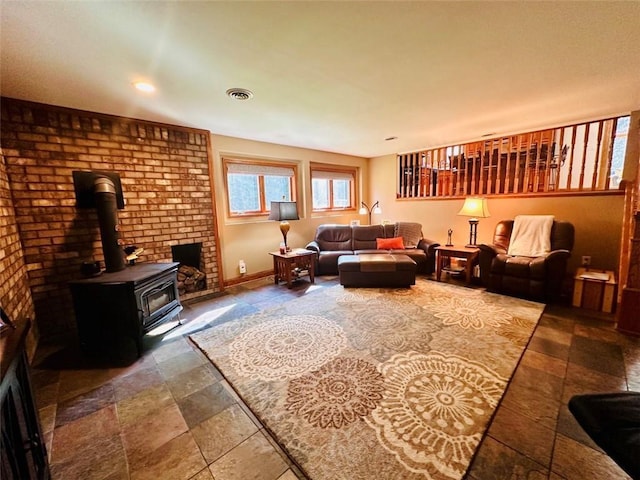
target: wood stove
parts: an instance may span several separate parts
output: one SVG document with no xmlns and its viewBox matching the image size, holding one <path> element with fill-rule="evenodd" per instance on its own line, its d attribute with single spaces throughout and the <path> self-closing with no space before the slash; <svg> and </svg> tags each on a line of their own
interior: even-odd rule
<svg viewBox="0 0 640 480">
<path fill-rule="evenodd" d="M 128 337 L 134 341 L 139 355 L 142 351 L 142 337 L 156 327 L 175 318 L 182 310 L 177 288 L 177 262 L 169 263 L 140 263 L 116 272 L 107 272 L 95 277 L 70 282 L 80 342 L 84 350 L 101 350 Z"/>
</svg>

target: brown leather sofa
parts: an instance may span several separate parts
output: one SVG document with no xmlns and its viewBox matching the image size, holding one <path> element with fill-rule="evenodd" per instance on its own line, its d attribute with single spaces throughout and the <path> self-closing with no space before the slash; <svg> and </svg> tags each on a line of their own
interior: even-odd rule
<svg viewBox="0 0 640 480">
<path fill-rule="evenodd" d="M 362 226 L 334 225 L 324 224 L 317 227 L 314 240 L 307 244 L 306 248 L 317 253 L 316 258 L 315 273 L 319 275 L 328 274 L 338 274 L 338 258 L 343 255 L 354 255 L 366 253 L 388 253 L 397 255 L 402 254 L 407 255 L 416 262 L 418 273 L 431 274 L 435 269 L 435 249 L 439 244 L 431 240 L 420 237 L 415 248 L 377 250 L 377 238 L 391 238 L 396 237 L 397 229 L 395 224 Z"/>
<path fill-rule="evenodd" d="M 541 257 L 511 256 L 507 254 L 509 247 L 514 220 L 503 220 L 497 224 L 494 234 L 493 244 L 489 245 L 485 244 L 479 246 L 480 250 L 479 255 L 480 274 L 483 285 L 490 291 L 542 301 L 552 301 L 557 300 L 561 293 L 567 262 L 574 244 L 574 227 L 570 222 L 554 221 L 551 231 L 551 252 Z"/>
</svg>

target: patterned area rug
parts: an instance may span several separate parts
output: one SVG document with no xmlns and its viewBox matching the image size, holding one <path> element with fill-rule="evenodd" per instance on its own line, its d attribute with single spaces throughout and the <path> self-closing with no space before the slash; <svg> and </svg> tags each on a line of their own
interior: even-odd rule
<svg viewBox="0 0 640 480">
<path fill-rule="evenodd" d="M 311 479 L 386 479 L 462 479 L 542 312 L 543 304 L 420 279 L 411 289 L 344 289 L 341 285 L 322 289 L 273 309 L 215 326 L 191 336 L 192 340 L 205 352 L 290 456 Z"/>
</svg>

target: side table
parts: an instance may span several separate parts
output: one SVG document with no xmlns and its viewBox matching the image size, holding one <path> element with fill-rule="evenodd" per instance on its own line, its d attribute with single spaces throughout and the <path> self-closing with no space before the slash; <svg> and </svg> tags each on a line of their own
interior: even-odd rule
<svg viewBox="0 0 640 480">
<path fill-rule="evenodd" d="M 616 282 L 615 273 L 611 271 L 600 270 L 584 268 L 578 268 L 577 272 L 574 278 L 573 306 L 578 307 L 601 311 L 607 313 L 612 313 L 615 305 L 616 291 Z"/>
<path fill-rule="evenodd" d="M 471 247 L 443 246 L 435 247 L 436 255 L 436 280 L 440 281 L 442 271 L 456 271 L 448 267 L 451 258 L 465 259 L 466 261 L 465 271 L 466 275 L 466 283 L 470 285 L 474 266 L 477 261 L 479 252 L 479 248 Z"/>
<path fill-rule="evenodd" d="M 288 288 L 292 288 L 292 281 L 304 276 L 309 275 L 310 283 L 314 283 L 315 253 L 314 251 L 303 249 L 293 249 L 291 252 L 281 253 L 278 251 L 268 253 L 273 256 L 274 274 L 274 283 L 277 285 L 281 281 L 286 282 Z"/>
</svg>

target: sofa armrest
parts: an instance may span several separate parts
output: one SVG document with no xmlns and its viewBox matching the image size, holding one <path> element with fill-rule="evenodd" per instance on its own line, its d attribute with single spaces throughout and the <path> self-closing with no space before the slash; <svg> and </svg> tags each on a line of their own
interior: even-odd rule
<svg viewBox="0 0 640 480">
<path fill-rule="evenodd" d="M 440 244 L 430 239 L 422 238 L 419 242 L 416 248 L 424 251 L 427 257 L 426 261 L 424 265 L 420 271 L 423 273 L 430 274 L 435 271 L 435 259 L 436 255 L 435 248 L 439 246 Z"/>
<path fill-rule="evenodd" d="M 437 242 L 430 239 L 422 238 L 416 247 L 422 249 L 426 253 L 428 257 L 435 257 L 435 248 L 441 245 Z"/>
<path fill-rule="evenodd" d="M 315 241 L 310 241 L 305 247 L 305 249 L 314 251 L 314 252 L 318 253 L 320 252 L 320 248 L 319 244 Z"/>
</svg>

